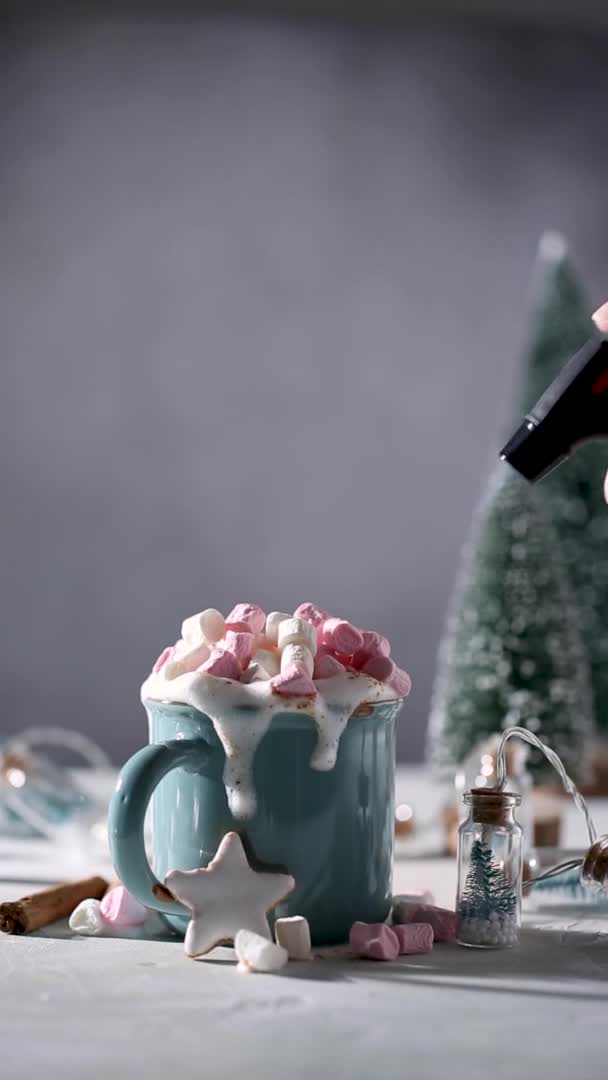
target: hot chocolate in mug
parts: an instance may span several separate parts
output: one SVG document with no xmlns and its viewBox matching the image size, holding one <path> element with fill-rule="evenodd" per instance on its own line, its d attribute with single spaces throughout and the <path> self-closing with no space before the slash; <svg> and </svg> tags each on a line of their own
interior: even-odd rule
<svg viewBox="0 0 608 1080">
<path fill-rule="evenodd" d="M 271 918 L 302 914 L 308 920 L 314 945 L 346 941 L 353 921 L 384 922 L 390 910 L 394 824 L 395 724 L 403 702 L 399 699 L 366 704 L 355 710 L 343 729 L 333 767 L 313 767 L 318 734 L 313 717 L 302 710 L 281 705 L 255 749 L 251 767 L 251 798 L 239 803 L 238 788 L 226 789 L 226 770 L 232 768 L 212 720 L 205 713 L 189 705 L 149 700 L 143 701 L 149 718 L 150 744 L 136 753 L 123 768 L 110 806 L 109 835 L 115 870 L 126 888 L 145 905 L 163 913 L 172 927 L 184 933 L 190 916 L 186 908 L 170 897 L 162 882 L 170 869 L 189 870 L 208 865 L 226 832 L 238 831 L 253 869 L 287 872 L 295 878 L 297 888 L 273 912 Z M 255 728 L 257 706 L 253 703 L 231 718 L 233 734 L 241 725 L 245 741 L 248 726 Z M 152 867 L 144 846 L 144 819 L 149 801 L 152 805 Z"/>
</svg>

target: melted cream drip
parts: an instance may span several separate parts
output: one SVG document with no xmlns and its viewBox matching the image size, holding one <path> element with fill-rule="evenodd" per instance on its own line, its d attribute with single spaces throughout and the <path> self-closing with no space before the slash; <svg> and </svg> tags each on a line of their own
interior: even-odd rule
<svg viewBox="0 0 608 1080">
<path fill-rule="evenodd" d="M 249 819 L 256 813 L 256 803 L 252 767 L 255 753 L 275 714 L 297 709 L 311 716 L 317 728 L 317 743 L 310 762 L 311 767 L 320 771 L 330 771 L 335 765 L 341 735 L 350 717 L 359 705 L 395 698 L 394 692 L 371 677 L 356 673 L 344 673 L 317 682 L 318 695 L 314 698 L 284 697 L 273 693 L 267 680 L 246 684 L 198 672 L 188 673 L 171 680 L 165 678 L 162 672 L 151 674 L 142 687 L 142 702 L 148 699 L 190 705 L 209 717 L 222 744 L 226 757 L 224 780 L 230 811 L 236 819 Z"/>
</svg>

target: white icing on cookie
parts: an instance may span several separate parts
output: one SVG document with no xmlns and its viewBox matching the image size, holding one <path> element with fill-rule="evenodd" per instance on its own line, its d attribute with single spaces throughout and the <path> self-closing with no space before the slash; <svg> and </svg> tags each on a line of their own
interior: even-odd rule
<svg viewBox="0 0 608 1080">
<path fill-rule="evenodd" d="M 257 872 L 250 867 L 239 835 L 233 831 L 224 836 L 214 857 L 207 867 L 189 871 L 171 870 L 165 878 L 165 884 L 171 891 L 192 913 L 185 937 L 185 950 L 187 955 L 193 957 L 205 954 L 218 944 L 232 943 L 240 930 L 249 930 L 271 942 L 267 914 L 295 889 L 295 880 L 288 874 Z"/>
</svg>

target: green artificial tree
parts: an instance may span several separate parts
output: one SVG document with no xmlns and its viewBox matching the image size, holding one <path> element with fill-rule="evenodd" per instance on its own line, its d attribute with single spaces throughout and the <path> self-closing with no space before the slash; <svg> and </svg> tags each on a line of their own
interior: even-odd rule
<svg viewBox="0 0 608 1080">
<path fill-rule="evenodd" d="M 477 840 L 471 845 L 470 864 L 459 906 L 459 915 L 463 918 L 487 918 L 494 913 L 509 917 L 514 913 L 517 903 L 516 893 L 507 881 L 504 871 L 498 866 L 489 847 L 485 846 L 481 840 Z"/>
<path fill-rule="evenodd" d="M 603 495 L 603 482 L 608 462 L 608 450 L 605 444 L 597 441 L 582 447 L 543 481 L 540 486 L 561 543 L 580 615 L 580 624 L 590 664 L 595 723 L 598 730 L 608 735 L 608 511 Z M 580 348 L 592 333 L 591 308 L 563 238 L 556 233 L 547 233 L 541 240 L 533 276 L 529 333 L 525 349 L 521 388 L 514 417 L 514 424 L 533 406 L 569 357 Z"/>
<path fill-rule="evenodd" d="M 578 624 L 578 615 L 558 539 L 546 514 L 541 489 L 531 486 L 506 465 L 499 463 L 476 515 L 450 610 L 441 649 L 431 711 L 430 735 L 433 758 L 439 766 L 455 767 L 482 740 L 508 727 L 521 724 L 549 743 L 575 777 L 584 771 L 585 748 L 593 726 L 588 663 Z M 536 751 L 531 752 L 530 766 L 537 774 L 548 769 L 545 759 Z"/>
</svg>

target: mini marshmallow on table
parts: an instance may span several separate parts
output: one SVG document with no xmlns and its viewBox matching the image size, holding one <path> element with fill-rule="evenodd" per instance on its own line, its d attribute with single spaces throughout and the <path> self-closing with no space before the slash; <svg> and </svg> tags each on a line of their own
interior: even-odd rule
<svg viewBox="0 0 608 1080">
<path fill-rule="evenodd" d="M 429 924 L 432 928 L 435 942 L 447 942 L 456 940 L 456 913 L 452 910 L 441 908 L 433 905 L 417 902 L 401 901 L 397 896 L 393 901 L 392 922 L 396 925 L 404 925 L 412 922 Z"/>
<path fill-rule="evenodd" d="M 101 936 L 108 930 L 108 924 L 101 911 L 101 905 L 99 899 L 89 898 L 80 902 L 71 914 L 68 921 L 69 928 L 76 933 L 86 936 Z"/>
<path fill-rule="evenodd" d="M 293 916 L 276 919 L 274 927 L 276 942 L 286 950 L 290 960 L 306 960 L 311 958 L 311 941 L 309 925 L 306 919 L 302 916 Z"/>
<path fill-rule="evenodd" d="M 245 972 L 275 973 L 285 967 L 288 960 L 288 953 L 285 948 L 250 930 L 242 929 L 237 932 L 234 942 L 235 953 L 239 962 L 238 971 Z"/>
<path fill-rule="evenodd" d="M 416 922 L 405 925 L 396 925 L 391 928 L 398 941 L 400 955 L 418 955 L 427 953 L 432 951 L 434 940 L 434 932 L 432 927 L 429 923 L 421 922 Z"/>
<path fill-rule="evenodd" d="M 409 910 L 413 907 L 417 907 L 421 905 L 435 907 L 435 901 L 433 893 L 428 890 L 415 890 L 411 892 L 393 895 L 392 900 L 392 910 Z M 403 920 L 393 918 L 392 922 L 399 922 Z"/>
<path fill-rule="evenodd" d="M 148 917 L 148 910 L 132 896 L 123 885 L 116 885 L 107 892 L 100 902 L 100 910 L 109 925 L 121 928 L 133 927 L 143 925 Z"/>
<path fill-rule="evenodd" d="M 390 926 L 384 923 L 378 924 L 367 924 L 363 922 L 355 922 L 351 928 L 349 939 L 353 954 L 357 957 L 369 959 L 389 961 L 396 959 L 398 955 L 419 955 L 432 951 L 434 936 L 432 927 L 426 923 L 412 923 L 405 926 Z"/>
<path fill-rule="evenodd" d="M 351 927 L 349 939 L 353 954 L 357 957 L 369 959 L 390 961 L 396 959 L 399 954 L 399 944 L 398 939 L 392 928 L 385 923 L 373 924 L 368 924 L 358 921 Z"/>
<path fill-rule="evenodd" d="M 93 898 L 83 900 L 70 915 L 69 926 L 74 932 L 87 936 L 99 936 L 114 930 L 124 930 L 143 926 L 148 917 L 149 911 L 133 897 L 122 884 L 118 884 L 107 891 L 101 901 Z"/>
</svg>

